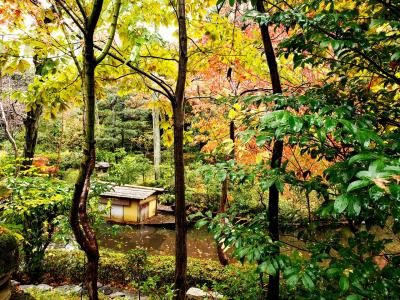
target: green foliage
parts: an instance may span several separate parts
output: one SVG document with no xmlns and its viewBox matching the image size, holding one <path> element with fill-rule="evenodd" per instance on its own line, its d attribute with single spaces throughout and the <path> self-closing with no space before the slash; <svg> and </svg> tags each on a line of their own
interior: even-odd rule
<svg viewBox="0 0 400 300">
<path fill-rule="evenodd" d="M 61 282 L 67 279 L 77 283 L 82 281 L 84 269 L 84 257 L 82 251 L 48 250 L 44 262 L 44 271 L 52 276 L 52 280 Z M 215 284 L 226 280 L 235 274 L 238 269 L 245 271 L 248 267 L 242 267 L 234 263 L 231 268 L 225 268 L 220 265 L 218 261 L 214 261 L 188 258 L 188 284 L 192 286 L 201 286 L 205 285 L 211 288 Z M 135 279 L 128 263 L 128 256 L 123 253 L 110 251 L 105 249 L 100 251 L 99 281 L 105 284 L 128 284 Z M 152 277 L 157 282 L 158 286 L 173 283 L 175 262 L 173 256 L 148 256 L 146 267 L 144 271 L 144 276 L 147 280 Z"/>
<path fill-rule="evenodd" d="M 100 124 L 98 132 L 97 145 L 102 149 L 110 151 L 114 151 L 117 148 L 123 148 L 130 152 L 135 151 L 150 151 L 152 148 L 152 126 L 151 111 L 140 108 L 133 109 L 137 104 L 130 102 L 127 96 L 121 97 L 117 95 L 115 91 L 111 91 L 110 95 L 107 99 L 100 101 L 98 106 L 99 110 L 99 120 Z"/>
<path fill-rule="evenodd" d="M 152 167 L 151 161 L 145 156 L 141 154 L 135 155 L 129 155 L 124 157 L 119 163 L 114 165 L 110 170 L 108 175 L 107 180 L 115 182 L 119 184 L 138 183 L 140 178 L 142 179 L 142 183 L 146 181 L 146 175 Z"/>
<path fill-rule="evenodd" d="M 18 246 L 17 239 L 13 233 L 6 229 L 0 226 L 0 253 L 2 254 L 0 257 L 0 277 L 7 273 L 16 269 L 18 265 Z"/>
<path fill-rule="evenodd" d="M 58 225 L 65 216 L 68 210 L 69 188 L 65 186 L 59 180 L 51 180 L 47 178 L 35 177 L 21 177 L 15 178 L 11 177 L 7 179 L 6 186 L 12 191 L 11 196 L 0 204 L 1 213 L 0 218 L 4 222 L 18 226 L 18 232 L 23 237 L 22 246 L 22 251 L 24 264 L 22 266 L 24 271 L 28 273 L 32 280 L 37 280 L 41 274 L 41 266 L 45 251 L 51 240 L 55 230 Z"/>
</svg>

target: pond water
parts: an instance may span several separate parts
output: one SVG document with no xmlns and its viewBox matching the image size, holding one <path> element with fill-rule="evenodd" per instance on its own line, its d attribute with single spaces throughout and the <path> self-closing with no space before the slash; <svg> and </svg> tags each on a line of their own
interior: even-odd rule
<svg viewBox="0 0 400 300">
<path fill-rule="evenodd" d="M 174 255 L 175 243 L 175 231 L 170 229 L 156 227 L 145 225 L 141 225 L 137 227 L 126 225 L 123 230 L 115 234 L 106 234 L 99 236 L 99 246 L 120 251 L 126 251 L 131 249 L 140 248 L 146 249 L 150 255 Z M 205 230 L 198 230 L 194 228 L 189 228 L 187 234 L 187 240 L 188 256 L 197 258 L 217 260 L 216 245 L 212 237 L 212 235 Z"/>
<path fill-rule="evenodd" d="M 104 234 L 99 236 L 99 246 L 119 251 L 126 251 L 131 249 L 140 248 L 146 249 L 150 255 L 174 255 L 175 243 L 175 231 L 171 229 L 155 227 L 147 225 L 134 226 L 124 225 L 121 230 L 115 234 Z M 204 229 L 189 228 L 187 235 L 188 257 L 218 260 L 216 249 L 216 244 L 211 234 Z M 289 235 L 281 234 L 281 240 L 284 244 L 280 251 L 288 254 L 295 249 L 307 256 L 310 254 L 306 251 L 301 251 L 306 247 L 304 243 L 296 238 L 293 234 Z M 400 252 L 400 243 L 399 239 L 379 228 L 372 228 L 370 232 L 376 234 L 378 239 L 390 238 L 394 241 L 386 246 L 387 253 L 396 253 Z M 346 227 L 336 229 L 318 230 L 314 233 L 317 239 L 323 239 L 327 232 L 340 230 L 344 238 L 343 243 L 345 243 L 345 237 L 351 235 L 350 230 Z M 103 232 L 109 232 L 108 229 Z"/>
</svg>

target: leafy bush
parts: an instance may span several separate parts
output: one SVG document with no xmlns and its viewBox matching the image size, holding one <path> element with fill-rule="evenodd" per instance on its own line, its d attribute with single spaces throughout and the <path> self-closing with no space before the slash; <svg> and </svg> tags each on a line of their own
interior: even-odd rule
<svg viewBox="0 0 400 300">
<path fill-rule="evenodd" d="M 82 281 L 84 274 L 84 264 L 85 262 L 83 252 L 77 250 L 73 251 L 59 250 L 48 250 L 44 262 L 44 269 L 46 273 L 51 274 L 52 280 L 58 281 L 62 281 L 67 279 L 77 283 Z M 241 266 L 236 264 L 231 267 L 227 268 L 222 267 L 218 261 L 205 260 L 189 258 L 188 263 L 188 284 L 191 286 L 206 286 L 211 288 L 216 284 L 225 281 L 230 277 L 235 276 L 237 270 L 247 270 L 251 268 Z M 128 263 L 128 256 L 123 253 L 106 250 L 100 251 L 99 275 L 99 281 L 105 284 L 121 284 L 125 285 L 134 280 L 134 274 L 131 273 L 131 268 Z M 148 278 L 154 278 L 158 285 L 173 283 L 175 263 L 173 256 L 148 256 L 147 265 L 144 271 L 144 277 Z"/>
<path fill-rule="evenodd" d="M 41 274 L 41 264 L 47 247 L 51 241 L 54 232 L 60 221 L 66 213 L 68 208 L 69 188 L 65 186 L 59 181 L 46 178 L 36 177 L 24 177 L 12 178 L 7 179 L 6 185 L 12 192 L 11 196 L 0 204 L 0 220 L 18 227 L 18 232 L 23 238 L 22 244 L 23 266 L 24 271 L 34 280 L 38 279 Z"/>
<path fill-rule="evenodd" d="M 0 226 L 0 278 L 6 273 L 10 272 L 17 267 L 18 263 L 18 246 L 16 237 L 8 230 Z"/>
<path fill-rule="evenodd" d="M 139 181 L 139 178 L 142 178 L 142 182 L 145 182 L 147 172 L 150 170 L 152 165 L 149 159 L 143 155 L 128 155 L 121 160 L 120 163 L 114 165 L 111 169 L 109 173 L 108 179 L 119 184 L 123 184 L 136 183 Z"/>
<path fill-rule="evenodd" d="M 73 152 L 67 151 L 61 153 L 61 163 L 60 165 L 62 170 L 66 170 L 71 168 L 75 169 L 79 168 L 81 161 L 82 157 L 82 153 L 80 152 Z"/>
</svg>

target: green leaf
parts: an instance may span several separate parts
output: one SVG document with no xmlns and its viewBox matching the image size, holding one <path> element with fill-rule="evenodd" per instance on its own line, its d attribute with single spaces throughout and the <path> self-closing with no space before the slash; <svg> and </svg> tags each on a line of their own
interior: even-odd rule
<svg viewBox="0 0 400 300">
<path fill-rule="evenodd" d="M 339 281 L 339 285 L 340 289 L 342 292 L 346 292 L 349 288 L 349 281 L 348 277 L 344 276 L 341 276 L 340 280 Z"/>
<path fill-rule="evenodd" d="M 329 278 L 332 278 L 336 276 L 337 275 L 342 273 L 342 269 L 340 268 L 331 268 L 327 270 L 326 273 Z"/>
<path fill-rule="evenodd" d="M 374 153 L 362 153 L 355 155 L 351 157 L 349 161 L 349 165 L 351 165 L 357 162 L 368 160 L 376 159 L 377 157 L 378 156 Z"/>
<path fill-rule="evenodd" d="M 197 221 L 195 225 L 197 229 L 198 229 L 209 223 L 209 221 L 205 219 L 200 219 L 202 220 Z"/>
<path fill-rule="evenodd" d="M 352 182 L 351 182 L 347 188 L 347 192 L 350 192 L 355 190 L 360 189 L 369 185 L 370 183 L 370 181 L 368 180 L 357 180 Z"/>
<path fill-rule="evenodd" d="M 349 197 L 345 194 L 344 194 L 337 197 L 334 204 L 334 208 L 338 213 L 342 213 L 347 207 L 349 203 Z"/>
<path fill-rule="evenodd" d="M 354 201 L 352 206 L 354 211 L 357 216 L 359 215 L 361 211 L 361 206 L 360 201 L 361 200 L 357 199 Z"/>
<path fill-rule="evenodd" d="M 304 286 L 307 290 L 311 291 L 313 290 L 315 286 L 310 276 L 306 274 L 305 273 L 302 277 L 302 282 Z"/>
<path fill-rule="evenodd" d="M 298 282 L 299 278 L 298 274 L 294 274 L 290 276 L 289 276 L 286 281 L 287 286 L 290 288 L 294 288 Z"/>
<path fill-rule="evenodd" d="M 235 3 L 235 0 L 229 0 L 230 7 L 231 5 L 233 7 Z"/>
<path fill-rule="evenodd" d="M 260 147 L 264 145 L 269 139 L 269 137 L 265 135 L 260 135 L 256 137 L 256 143 L 258 147 Z"/>
<path fill-rule="evenodd" d="M 346 300 L 362 300 L 363 298 L 363 297 L 357 294 L 353 294 L 348 296 L 347 295 Z"/>
</svg>

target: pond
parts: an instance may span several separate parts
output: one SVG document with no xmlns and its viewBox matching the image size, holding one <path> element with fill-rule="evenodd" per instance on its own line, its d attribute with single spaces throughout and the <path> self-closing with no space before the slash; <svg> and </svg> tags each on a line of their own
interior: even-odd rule
<svg viewBox="0 0 400 300">
<path fill-rule="evenodd" d="M 131 249 L 140 248 L 146 249 L 150 255 L 174 255 L 175 243 L 175 231 L 171 229 L 156 227 L 145 225 L 136 226 L 124 225 L 120 231 L 115 234 L 104 234 L 99 237 L 99 243 L 100 247 L 109 248 L 118 251 L 126 251 Z M 216 249 L 216 244 L 213 239 L 212 234 L 203 229 L 198 230 L 194 228 L 188 228 L 187 239 L 188 256 L 196 258 L 218 260 Z M 304 243 L 296 238 L 293 234 L 287 235 L 282 233 L 281 240 L 284 245 L 281 249 L 282 252 L 288 254 L 293 250 L 297 250 L 307 257 L 310 254 L 306 251 L 301 251 L 306 247 Z M 400 243 L 399 239 L 386 231 L 379 228 L 372 228 L 370 232 L 376 234 L 379 239 L 390 238 L 394 241 L 386 246 L 387 253 L 396 253 L 400 252 Z M 349 229 L 345 226 L 337 229 L 319 230 L 314 231 L 317 239 L 323 239 L 327 232 L 336 231 L 340 230 L 345 244 L 346 236 L 352 235 Z M 104 232 L 110 232 L 110 230 L 104 230 Z"/>
<path fill-rule="evenodd" d="M 175 243 L 175 231 L 171 229 L 155 227 L 147 225 L 132 226 L 126 225 L 123 230 L 120 231 L 115 234 L 106 234 L 99 236 L 99 246 L 119 251 L 126 251 L 131 249 L 140 248 L 146 249 L 150 255 L 174 255 Z M 190 257 L 206 259 L 212 259 L 217 260 L 216 245 L 211 234 L 202 229 L 198 230 L 194 228 L 189 228 L 187 234 L 187 240 L 188 256 Z"/>
</svg>

